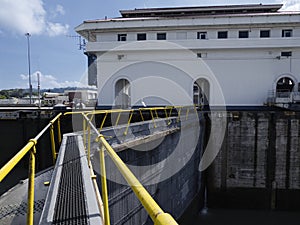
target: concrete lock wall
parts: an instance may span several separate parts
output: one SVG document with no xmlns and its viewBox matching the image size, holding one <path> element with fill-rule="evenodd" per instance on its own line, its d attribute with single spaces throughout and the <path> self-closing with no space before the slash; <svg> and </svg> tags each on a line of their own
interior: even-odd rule
<svg viewBox="0 0 300 225">
<path fill-rule="evenodd" d="M 208 201 L 209 207 L 262 208 L 293 209 L 300 209 L 300 148 L 299 144 L 300 124 L 300 112 L 294 112 L 273 111 L 252 112 L 242 111 L 244 112 L 229 112 L 228 123 L 225 138 L 223 142 L 222 148 L 214 162 L 207 172 L 207 177 Z"/>
<path fill-rule="evenodd" d="M 202 148 L 204 130 L 201 128 L 198 132 L 192 127 L 200 128 L 200 122 L 191 116 L 188 120 L 185 118 L 178 122 L 176 118 L 168 119 L 161 119 L 155 122 L 155 127 L 152 121 L 139 122 L 131 125 L 128 134 L 124 140 L 123 132 L 126 126 L 120 126 L 116 129 L 109 128 L 102 131 L 104 135 L 110 136 L 109 141 L 122 159 L 133 172 L 165 212 L 170 212 L 175 219 L 179 218 L 195 197 L 199 191 L 200 187 L 200 178 L 199 165 Z M 109 200 L 111 220 L 111 224 L 153 224 L 150 218 L 139 202 L 129 186 L 126 183 L 117 170 L 110 157 L 106 155 L 106 163 L 108 183 Z M 97 174 L 99 187 L 101 187 L 99 171 L 99 156 L 97 151 L 93 153 L 92 161 L 94 169 Z M 175 154 L 176 158 L 172 158 L 171 154 Z M 141 143 L 139 137 L 144 137 Z M 181 168 L 175 168 L 177 163 Z M 93 149 L 98 148 L 94 144 Z M 126 142 L 128 147 L 122 143 Z M 135 145 L 131 144 L 136 140 Z"/>
</svg>

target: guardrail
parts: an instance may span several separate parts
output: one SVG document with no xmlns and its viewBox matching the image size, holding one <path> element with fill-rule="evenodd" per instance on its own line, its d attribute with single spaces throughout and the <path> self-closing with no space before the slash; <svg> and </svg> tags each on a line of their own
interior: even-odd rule
<svg viewBox="0 0 300 225">
<path fill-rule="evenodd" d="M 187 121 L 191 109 L 197 111 L 197 106 L 169 106 L 167 107 L 144 108 L 124 110 L 122 109 L 104 110 L 92 111 L 68 112 L 64 114 L 60 113 L 53 119 L 49 123 L 35 138 L 29 140 L 27 144 L 10 160 L 0 169 L 0 182 L 4 179 L 28 152 L 30 152 L 29 167 L 28 198 L 28 204 L 26 225 L 33 225 L 34 201 L 34 188 L 35 166 L 35 162 L 36 146 L 40 137 L 49 129 L 50 133 L 51 147 L 53 162 L 55 164 L 57 154 L 55 147 L 55 138 L 54 125 L 57 121 L 57 139 L 60 145 L 62 139 L 61 137 L 60 119 L 62 115 L 78 114 L 83 116 L 83 135 L 84 143 L 87 153 L 88 164 L 91 169 L 91 129 L 97 134 L 97 141 L 101 143 L 101 149 L 99 152 L 102 177 L 101 176 L 102 190 L 102 194 L 104 209 L 104 219 L 105 225 L 109 225 L 110 223 L 108 205 L 108 195 L 107 191 L 104 153 L 105 149 L 136 195 L 148 213 L 155 225 L 173 225 L 177 224 L 171 215 L 164 212 L 153 199 L 151 196 L 124 163 L 109 144 L 101 133 L 102 130 L 107 118 L 108 114 L 117 114 L 116 121 L 111 125 L 118 126 L 122 112 L 129 114 L 124 133 L 126 137 L 134 112 L 139 112 L 142 121 L 146 121 L 142 112 L 148 111 L 155 128 L 156 126 L 155 119 L 159 118 L 158 111 L 164 111 L 164 117 L 168 119 L 172 116 L 173 111 L 177 109 L 177 121 L 183 118 L 183 112 L 185 109 L 185 115 L 184 117 Z M 92 120 L 97 114 L 103 114 L 104 116 L 99 129 L 98 129 L 93 125 Z M 91 170 L 91 177 L 95 178 L 93 171 Z M 101 212 L 102 202 L 100 204 L 98 198 L 98 202 Z"/>
<path fill-rule="evenodd" d="M 108 193 L 106 179 L 105 158 L 104 153 L 106 149 L 106 151 L 122 175 L 130 186 L 133 191 L 151 218 L 155 225 L 177 225 L 177 223 L 171 215 L 163 211 L 143 186 L 129 169 L 119 156 L 116 153 L 104 137 L 93 124 L 87 115 L 83 114 L 84 118 L 88 124 L 89 130 L 93 129 L 97 136 L 97 140 L 96 141 L 102 143 L 101 148 L 99 152 L 100 164 L 101 179 L 102 191 L 102 196 L 104 207 L 104 219 L 105 225 L 110 225 L 109 209 L 108 198 Z M 89 153 L 88 155 L 88 160 L 90 163 Z"/>
<path fill-rule="evenodd" d="M 298 91 L 291 91 L 287 89 L 283 89 L 281 90 L 269 90 L 268 92 L 268 96 L 266 102 L 267 104 L 284 103 L 299 103 L 300 101 L 300 92 Z"/>
<path fill-rule="evenodd" d="M 0 183 L 4 179 L 28 152 L 30 152 L 29 165 L 29 170 L 28 193 L 28 197 L 27 220 L 27 225 L 33 225 L 34 203 L 34 187 L 35 167 L 35 162 L 36 146 L 40 137 L 49 129 L 50 130 L 51 146 L 53 159 L 53 163 L 55 163 L 56 157 L 55 143 L 54 128 L 54 123 L 57 122 L 58 134 L 58 138 L 59 144 L 61 141 L 60 120 L 61 112 L 55 118 L 51 120 L 47 126 L 34 138 L 29 140 L 27 144 L 8 162 L 0 169 Z"/>
</svg>

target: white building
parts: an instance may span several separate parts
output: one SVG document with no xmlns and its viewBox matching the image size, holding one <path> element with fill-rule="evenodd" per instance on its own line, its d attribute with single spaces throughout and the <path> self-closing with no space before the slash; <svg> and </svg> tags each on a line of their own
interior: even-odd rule
<svg viewBox="0 0 300 225">
<path fill-rule="evenodd" d="M 97 100 L 97 90 L 79 89 L 76 89 L 72 90 L 65 90 L 64 93 L 65 96 L 68 96 L 68 101 L 73 102 L 82 102 L 86 104 L 92 104 L 96 102 Z"/>
<path fill-rule="evenodd" d="M 140 105 L 142 101 L 149 105 L 181 104 L 200 103 L 204 101 L 201 93 L 205 93 L 210 105 L 245 106 L 261 106 L 268 102 L 286 103 L 299 101 L 298 94 L 300 78 L 300 12 L 288 12 L 280 11 L 282 5 L 278 4 L 268 5 L 240 5 L 201 7 L 153 8 L 127 10 L 122 10 L 120 18 L 92 20 L 84 22 L 76 28 L 77 32 L 88 40 L 85 53 L 89 56 L 89 84 L 96 84 L 98 88 L 98 105 L 103 106 L 111 106 L 115 105 L 125 107 Z"/>
</svg>

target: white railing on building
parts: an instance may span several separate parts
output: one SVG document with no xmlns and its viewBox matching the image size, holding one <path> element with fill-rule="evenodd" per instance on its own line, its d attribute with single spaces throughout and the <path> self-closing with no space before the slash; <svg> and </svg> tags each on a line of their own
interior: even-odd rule
<svg viewBox="0 0 300 225">
<path fill-rule="evenodd" d="M 270 90 L 268 93 L 267 103 L 268 105 L 279 104 L 299 103 L 300 103 L 300 92 L 298 91 L 281 90 L 281 91 Z"/>
</svg>

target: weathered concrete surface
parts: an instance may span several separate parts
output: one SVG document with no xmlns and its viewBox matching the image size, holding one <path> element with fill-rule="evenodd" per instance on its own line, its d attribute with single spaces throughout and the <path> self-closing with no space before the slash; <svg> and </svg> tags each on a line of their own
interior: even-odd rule
<svg viewBox="0 0 300 225">
<path fill-rule="evenodd" d="M 0 225 L 19 225 L 26 224 L 26 220 L 28 203 L 27 197 L 28 183 L 28 179 L 25 179 L 1 196 L 0 201 Z M 44 181 L 50 181 L 53 173 L 53 167 L 45 170 L 40 173 L 36 174 L 35 179 L 35 184 L 34 184 L 36 192 L 35 191 L 34 206 L 34 224 L 38 224 L 40 218 L 42 213 L 46 197 L 48 192 L 49 186 L 44 185 Z"/>
<path fill-rule="evenodd" d="M 257 112 L 251 112 L 243 111 L 241 112 L 228 112 L 228 124 L 225 138 L 223 142 L 222 148 L 215 161 L 208 173 L 208 202 L 210 207 L 232 207 L 294 209 L 300 209 L 300 144 L 299 140 L 300 124 L 300 112 L 273 112 L 269 111 Z"/>
</svg>

